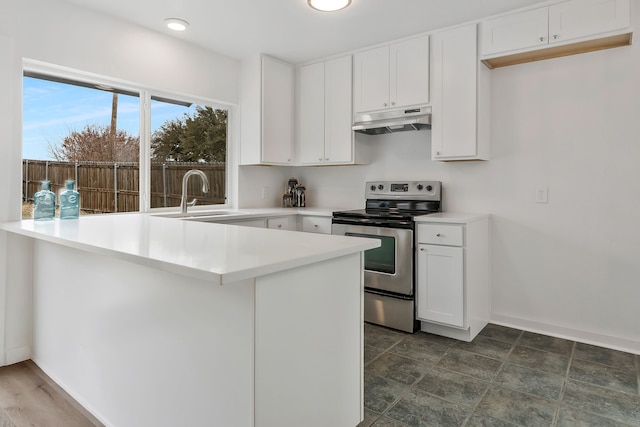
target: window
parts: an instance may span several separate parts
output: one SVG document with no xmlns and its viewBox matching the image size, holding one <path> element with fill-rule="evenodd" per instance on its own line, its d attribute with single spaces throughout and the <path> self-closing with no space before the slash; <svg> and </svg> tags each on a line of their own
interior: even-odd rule
<svg viewBox="0 0 640 427">
<path fill-rule="evenodd" d="M 210 187 L 209 193 L 202 193 L 202 184 L 196 176 L 190 181 L 187 192 L 189 199 L 197 198 L 199 205 L 225 205 L 227 201 L 227 140 L 228 108 L 197 100 L 163 94 L 123 84 L 112 84 L 97 78 L 93 81 L 75 76 L 67 77 L 60 74 L 26 70 L 23 79 L 23 218 L 31 217 L 33 197 L 42 180 L 49 180 L 54 193 L 64 188 L 65 180 L 73 179 L 80 194 L 82 214 L 145 211 L 150 208 L 166 208 L 180 206 L 182 177 L 189 169 L 200 169 L 208 176 Z"/>
</svg>

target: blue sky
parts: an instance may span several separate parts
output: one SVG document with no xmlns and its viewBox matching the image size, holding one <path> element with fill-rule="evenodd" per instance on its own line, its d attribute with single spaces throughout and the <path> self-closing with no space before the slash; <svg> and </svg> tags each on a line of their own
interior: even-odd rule
<svg viewBox="0 0 640 427">
<path fill-rule="evenodd" d="M 109 127 L 111 118 L 112 93 L 105 91 L 27 77 L 23 77 L 23 158 L 35 160 L 52 160 L 47 146 L 60 144 L 65 136 L 74 131 L 81 131 L 85 126 L 95 124 Z M 117 127 L 134 136 L 139 136 L 139 97 L 118 94 L 118 105 Z M 168 120 L 183 117 L 184 112 L 194 112 L 195 104 L 190 108 L 154 101 L 152 105 L 151 123 L 152 131 Z"/>
</svg>

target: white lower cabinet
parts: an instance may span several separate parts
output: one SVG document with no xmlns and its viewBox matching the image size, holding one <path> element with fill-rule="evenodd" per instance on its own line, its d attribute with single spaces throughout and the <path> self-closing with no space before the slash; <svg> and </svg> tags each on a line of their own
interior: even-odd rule
<svg viewBox="0 0 640 427">
<path fill-rule="evenodd" d="M 261 218 L 257 219 L 249 219 L 230 221 L 221 221 L 221 223 L 232 225 L 246 226 L 260 228 L 265 228 L 266 226 L 266 222 L 264 218 Z"/>
<path fill-rule="evenodd" d="M 432 222 L 419 222 L 417 229 L 417 244 L 416 253 L 417 275 L 416 295 L 417 307 L 416 315 L 423 331 L 466 341 L 471 341 L 489 321 L 490 309 L 489 265 L 488 248 L 488 217 L 482 216 L 455 217 L 455 223 Z"/>
<path fill-rule="evenodd" d="M 292 230 L 295 231 L 296 229 L 296 218 L 292 216 L 288 216 L 284 217 L 277 217 L 267 218 L 267 228 L 272 229 Z"/>
<path fill-rule="evenodd" d="M 418 313 L 418 319 L 438 322 L 458 327 L 464 327 L 464 286 L 463 263 L 463 248 L 432 245 L 419 244 L 418 249 L 418 287 L 417 292 L 419 296 Z"/>
<path fill-rule="evenodd" d="M 224 224 L 263 228 L 308 232 L 324 234 L 331 234 L 331 223 L 332 219 L 330 216 L 310 215 L 304 215 L 292 214 L 294 215 L 263 217 L 259 217 L 231 220 L 220 220 L 210 221 Z"/>
<path fill-rule="evenodd" d="M 332 219 L 331 217 L 311 216 L 302 216 L 302 227 L 301 231 L 306 232 L 318 233 L 323 234 L 331 234 L 331 223 Z"/>
</svg>

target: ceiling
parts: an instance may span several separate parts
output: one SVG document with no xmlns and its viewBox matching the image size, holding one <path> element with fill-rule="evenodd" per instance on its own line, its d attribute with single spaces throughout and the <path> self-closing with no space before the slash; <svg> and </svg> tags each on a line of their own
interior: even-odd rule
<svg viewBox="0 0 640 427">
<path fill-rule="evenodd" d="M 130 22 L 155 31 L 165 33 L 216 52 L 240 59 L 256 53 L 265 53 L 292 63 L 300 63 L 372 45 L 477 19 L 541 2 L 540 0 L 352 0 L 351 6 L 341 11 L 330 13 L 316 11 L 307 6 L 307 0 L 84 0 L 64 0 L 71 3 Z M 167 29 L 164 25 L 165 18 L 180 18 L 189 22 L 190 26 L 185 32 L 177 33 Z"/>
</svg>

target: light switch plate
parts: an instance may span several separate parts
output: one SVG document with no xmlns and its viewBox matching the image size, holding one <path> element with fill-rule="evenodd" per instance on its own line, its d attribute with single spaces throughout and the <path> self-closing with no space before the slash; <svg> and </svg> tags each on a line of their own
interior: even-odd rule
<svg viewBox="0 0 640 427">
<path fill-rule="evenodd" d="M 538 203 L 548 203 L 548 187 L 537 187 L 535 193 L 535 202 Z"/>
</svg>

